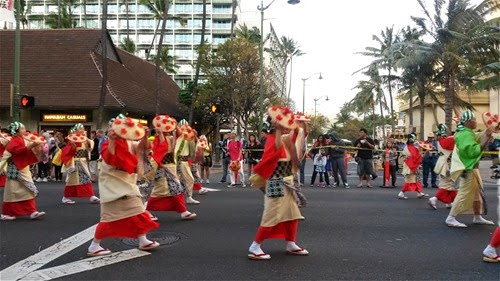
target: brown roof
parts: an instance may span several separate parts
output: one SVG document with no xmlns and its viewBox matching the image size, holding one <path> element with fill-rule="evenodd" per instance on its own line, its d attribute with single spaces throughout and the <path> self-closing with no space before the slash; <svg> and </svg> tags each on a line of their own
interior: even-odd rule
<svg viewBox="0 0 500 281">
<path fill-rule="evenodd" d="M 101 55 L 95 50 L 100 49 L 101 31 L 92 29 L 48 29 L 43 30 L 21 30 L 21 54 L 20 93 L 34 96 L 36 100 L 36 108 L 45 109 L 73 108 L 78 109 L 93 109 L 98 108 L 101 83 L 101 75 L 98 68 L 101 64 Z M 155 68 L 153 64 L 113 46 L 109 40 L 108 49 L 108 89 L 104 108 L 124 110 L 151 115 L 155 114 Z M 14 82 L 14 62 L 15 30 L 0 30 L 0 107 L 9 107 L 9 100 L 10 84 Z M 161 75 L 161 86 L 160 109 L 161 113 L 166 113 L 176 116 L 181 116 L 178 101 L 179 86 L 162 70 Z"/>
</svg>

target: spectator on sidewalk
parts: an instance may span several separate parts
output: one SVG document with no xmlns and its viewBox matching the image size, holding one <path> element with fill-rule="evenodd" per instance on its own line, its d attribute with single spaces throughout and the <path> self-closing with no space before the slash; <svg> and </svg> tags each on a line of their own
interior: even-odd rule
<svg viewBox="0 0 500 281">
<path fill-rule="evenodd" d="M 333 186 L 336 187 L 340 185 L 339 176 L 342 180 L 343 186 L 348 189 L 349 187 L 347 180 L 344 160 L 345 156 L 346 146 L 345 142 L 341 139 L 339 135 L 335 130 L 329 133 L 330 139 L 329 158 L 331 163 L 333 174 L 334 182 Z"/>
<path fill-rule="evenodd" d="M 375 149 L 375 142 L 371 138 L 367 136 L 367 130 L 362 127 L 359 131 L 360 137 L 354 142 L 354 146 L 358 148 L 357 151 L 356 161 L 358 164 L 357 170 L 359 178 L 359 183 L 357 187 L 359 188 L 363 187 L 363 183 L 366 182 L 366 186 L 370 188 L 373 186 L 370 183 L 370 176 L 372 176 L 374 180 L 377 176 L 373 169 L 373 149 Z"/>
<path fill-rule="evenodd" d="M 219 142 L 219 144 L 221 152 L 221 158 L 223 171 L 222 176 L 220 183 L 225 183 L 227 179 L 228 169 L 228 168 L 230 161 L 230 157 L 228 151 L 228 147 L 227 147 L 229 140 L 229 134 L 231 133 L 226 133 L 223 138 L 223 140 Z"/>
</svg>

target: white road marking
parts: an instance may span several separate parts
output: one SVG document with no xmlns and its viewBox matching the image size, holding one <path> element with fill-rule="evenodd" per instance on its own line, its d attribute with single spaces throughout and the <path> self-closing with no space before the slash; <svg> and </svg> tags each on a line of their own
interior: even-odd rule
<svg viewBox="0 0 500 281">
<path fill-rule="evenodd" d="M 211 192 L 217 191 L 221 191 L 221 189 L 217 189 L 213 188 L 203 187 L 203 189 L 205 189 Z"/>
<path fill-rule="evenodd" d="M 48 263 L 78 247 L 92 239 L 97 225 L 97 224 L 84 230 L 49 247 L 5 269 L 0 272 L 0 278 L 3 280 L 17 280 L 42 267 Z"/>
<path fill-rule="evenodd" d="M 131 250 L 122 251 L 110 254 L 110 255 L 94 257 L 85 259 L 62 265 L 40 270 L 31 273 L 19 280 L 49 280 L 94 269 L 105 266 L 124 261 L 148 255 L 152 253 L 135 249 L 129 249 Z"/>
</svg>

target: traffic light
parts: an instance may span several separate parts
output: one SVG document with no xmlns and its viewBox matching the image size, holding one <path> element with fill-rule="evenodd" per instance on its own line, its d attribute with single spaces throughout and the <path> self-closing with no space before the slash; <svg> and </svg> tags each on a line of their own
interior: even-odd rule
<svg viewBox="0 0 500 281">
<path fill-rule="evenodd" d="M 20 100 L 20 106 L 23 108 L 30 108 L 35 106 L 35 97 L 31 96 L 23 95 Z"/>
<path fill-rule="evenodd" d="M 220 105 L 215 103 L 213 103 L 210 108 L 211 112 L 214 113 L 219 113 L 220 109 Z"/>
</svg>

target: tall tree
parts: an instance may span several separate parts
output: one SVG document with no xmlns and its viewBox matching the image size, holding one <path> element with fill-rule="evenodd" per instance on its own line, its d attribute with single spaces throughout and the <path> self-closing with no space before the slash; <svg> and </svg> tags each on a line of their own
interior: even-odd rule
<svg viewBox="0 0 500 281">
<path fill-rule="evenodd" d="M 394 55 L 391 51 L 392 45 L 398 42 L 399 37 L 395 33 L 393 27 L 387 27 L 386 29 L 381 31 L 380 37 L 375 35 L 372 36 L 372 39 L 378 43 L 380 47 L 366 47 L 364 52 L 359 52 L 359 54 L 372 57 L 375 59 L 368 65 L 360 70 L 364 70 L 369 68 L 375 65 L 380 69 L 386 70 L 387 74 L 379 76 L 383 78 L 383 82 L 386 86 L 388 90 L 389 96 L 390 111 L 392 132 L 395 132 L 395 127 L 393 97 L 392 91 L 393 89 L 393 81 L 398 78 L 392 74 L 396 71 L 395 66 L 395 60 Z"/>
<path fill-rule="evenodd" d="M 202 0 L 203 9 L 202 24 L 201 33 L 201 37 L 199 47 L 197 50 L 198 54 L 198 58 L 201 57 L 205 56 L 204 50 L 206 50 L 207 49 L 202 47 L 206 42 L 205 43 L 206 25 L 207 12 L 206 9 L 206 0 Z M 193 82 L 192 95 L 193 99 L 196 99 L 198 87 L 200 72 L 201 62 L 199 58 L 196 63 L 194 80 Z M 188 121 L 191 125 L 193 118 L 194 104 L 193 102 L 190 108 L 189 117 Z"/>
<path fill-rule="evenodd" d="M 77 28 L 77 21 L 74 16 L 74 8 L 79 6 L 79 0 L 56 0 L 55 3 L 58 4 L 58 13 L 52 13 L 46 16 L 45 17 L 45 21 L 46 25 L 50 28 L 56 29 L 61 28 Z"/>
<path fill-rule="evenodd" d="M 424 17 L 412 17 L 413 21 L 428 35 L 432 37 L 432 42 L 428 43 L 423 41 L 414 45 L 416 53 L 421 53 L 427 56 L 432 60 L 432 64 L 444 87 L 444 96 L 445 124 L 451 128 L 452 117 L 460 99 L 458 95 L 459 90 L 464 88 L 464 81 L 470 79 L 464 71 L 478 65 L 484 65 L 492 61 L 500 61 L 500 52 L 498 48 L 500 44 L 500 30 L 493 25 L 498 22 L 498 18 L 486 21 L 491 12 L 500 8 L 500 2 L 496 0 L 485 0 L 477 5 L 471 6 L 468 0 L 449 0 L 446 7 L 446 0 L 434 1 L 434 8 L 432 12 L 425 6 L 424 0 L 417 0 L 424 13 Z"/>
</svg>

